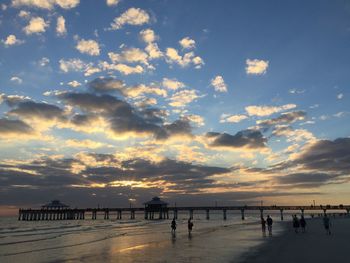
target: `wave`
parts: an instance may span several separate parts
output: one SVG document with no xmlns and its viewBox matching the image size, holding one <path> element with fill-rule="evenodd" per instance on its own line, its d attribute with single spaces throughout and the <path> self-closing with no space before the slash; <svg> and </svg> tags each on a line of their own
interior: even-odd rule
<svg viewBox="0 0 350 263">
<path fill-rule="evenodd" d="M 141 230 L 142 227 L 149 224 L 148 222 L 144 221 L 139 221 L 135 222 L 124 222 L 121 224 L 118 222 L 114 224 L 107 223 L 92 225 L 82 225 L 64 226 L 44 228 L 34 228 L 22 230 L 13 231 L 9 231 L 1 233 L 2 234 L 6 233 L 9 235 L 0 235 L 0 239 L 17 238 L 22 238 L 21 240 L 0 242 L 0 246 L 4 246 L 9 245 L 42 241 L 58 238 L 67 235 L 71 235 L 83 233 L 88 233 L 99 232 L 102 230 L 114 231 L 122 229 L 122 231 L 126 231 L 132 234 L 136 232 L 142 233 L 146 232 Z M 36 236 L 40 236 L 39 238 L 23 239 L 26 237 L 34 237 Z"/>
<path fill-rule="evenodd" d="M 11 256 L 15 255 L 24 254 L 35 252 L 45 251 L 49 250 L 65 248 L 69 247 L 73 247 L 90 244 L 98 242 L 117 237 L 126 235 L 128 233 L 120 233 L 122 234 L 114 235 L 110 235 L 102 238 L 79 243 L 67 245 L 60 246 L 46 247 L 48 248 L 33 249 L 25 251 L 16 252 L 12 253 L 8 253 L 0 254 L 0 256 Z"/>
<path fill-rule="evenodd" d="M 7 230 L 9 229 L 12 230 L 19 229 L 15 231 L 1 231 L 0 229 L 0 234 L 15 233 L 29 232 L 34 231 L 43 231 L 47 230 L 62 229 L 78 227 L 80 227 L 83 225 L 70 225 L 64 226 L 66 225 L 59 225 L 61 226 L 49 227 L 45 227 L 47 228 L 41 227 L 40 227 L 25 229 L 17 227 L 9 228 L 3 228 Z"/>
</svg>

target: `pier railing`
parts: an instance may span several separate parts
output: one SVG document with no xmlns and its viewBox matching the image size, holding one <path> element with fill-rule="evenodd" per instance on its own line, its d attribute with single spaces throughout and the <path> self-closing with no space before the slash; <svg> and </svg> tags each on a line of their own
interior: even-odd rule
<svg viewBox="0 0 350 263">
<path fill-rule="evenodd" d="M 246 206 L 203 206 L 181 207 L 169 207 L 159 210 L 152 210 L 142 207 L 116 208 L 88 208 L 80 209 L 76 208 L 50 209 L 19 209 L 18 220 L 30 221 L 47 220 L 85 220 L 86 214 L 90 214 L 92 220 L 96 220 L 98 215 L 103 214 L 103 218 L 107 220 L 111 218 L 122 219 L 123 214 L 129 213 L 131 219 L 135 219 L 135 212 L 144 212 L 144 219 L 169 219 L 169 212 L 172 212 L 173 218 L 178 219 L 178 211 L 189 211 L 189 218 L 193 218 L 194 211 L 206 211 L 206 219 L 210 220 L 210 211 L 222 211 L 224 220 L 227 220 L 227 211 L 237 210 L 241 212 L 241 217 L 243 221 L 245 218 L 245 211 L 260 211 L 260 216 L 264 216 L 264 211 L 279 211 L 281 220 L 284 219 L 283 211 L 300 211 L 303 216 L 305 211 L 321 211 L 325 214 L 330 210 L 348 214 L 350 213 L 350 205 L 340 205 L 296 206 L 279 206 L 275 205 L 269 206 Z"/>
</svg>

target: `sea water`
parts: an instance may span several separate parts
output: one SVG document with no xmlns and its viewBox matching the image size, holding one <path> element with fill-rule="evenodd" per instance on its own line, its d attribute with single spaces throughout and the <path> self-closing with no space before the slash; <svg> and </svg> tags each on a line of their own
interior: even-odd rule
<svg viewBox="0 0 350 263">
<path fill-rule="evenodd" d="M 116 215 L 110 214 L 110 220 L 103 220 L 103 215 L 98 215 L 102 219 L 92 220 L 87 214 L 85 220 L 50 221 L 17 221 L 17 218 L 0 218 L 0 262 L 134 262 L 237 262 L 242 254 L 275 236 L 282 232 L 282 228 L 280 224 L 278 215 L 273 216 L 275 222 L 272 237 L 262 235 L 261 227 L 258 213 L 254 214 L 247 213 L 244 221 L 241 220 L 239 212 L 227 211 L 227 220 L 223 220 L 222 210 L 210 213 L 210 220 L 206 220 L 205 213 L 194 213 L 194 226 L 191 235 L 188 234 L 187 227 L 188 213 L 179 213 L 177 223 L 176 235 L 172 235 L 170 226 L 171 220 L 143 220 L 143 214 L 137 214 L 134 220 L 127 219 L 131 215 L 124 213 L 122 220 L 116 220 Z"/>
</svg>

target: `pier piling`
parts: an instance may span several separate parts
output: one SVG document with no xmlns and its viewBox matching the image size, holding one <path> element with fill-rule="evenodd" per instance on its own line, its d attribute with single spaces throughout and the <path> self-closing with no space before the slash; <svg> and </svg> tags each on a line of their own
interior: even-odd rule
<svg viewBox="0 0 350 263">
<path fill-rule="evenodd" d="M 174 219 L 177 220 L 178 218 L 178 210 L 176 209 L 174 209 Z"/>
<path fill-rule="evenodd" d="M 190 209 L 189 212 L 189 217 L 192 221 L 193 217 L 193 209 Z"/>
<path fill-rule="evenodd" d="M 282 222 L 284 219 L 283 213 L 283 209 L 280 209 L 280 216 Z"/>
<path fill-rule="evenodd" d="M 262 219 L 264 215 L 263 214 L 263 210 L 264 209 L 260 208 L 260 216 Z"/>
<path fill-rule="evenodd" d="M 242 207 L 241 212 L 241 219 L 244 220 L 245 220 L 245 211 Z"/>
<path fill-rule="evenodd" d="M 133 210 L 131 210 L 130 219 L 133 219 L 131 220 L 135 219 L 135 211 Z"/>
</svg>

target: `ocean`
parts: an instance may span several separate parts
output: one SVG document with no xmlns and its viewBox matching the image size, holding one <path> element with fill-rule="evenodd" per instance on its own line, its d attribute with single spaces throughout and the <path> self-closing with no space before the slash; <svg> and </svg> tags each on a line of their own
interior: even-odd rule
<svg viewBox="0 0 350 263">
<path fill-rule="evenodd" d="M 18 221 L 16 217 L 6 217 L 0 218 L 0 262 L 130 262 L 239 262 L 241 256 L 284 231 L 278 215 L 273 215 L 274 224 L 272 237 L 262 235 L 259 217 L 258 213 L 246 214 L 246 220 L 242 221 L 239 213 L 228 211 L 227 220 L 223 220 L 222 211 L 217 213 L 211 212 L 209 220 L 205 220 L 205 213 L 194 213 L 194 226 L 191 236 L 187 231 L 187 225 L 188 213 L 179 213 L 176 234 L 172 236 L 170 226 L 171 220 L 144 220 L 142 213 L 136 215 L 134 221 L 126 218 L 130 215 L 123 214 L 125 219 L 121 220 L 112 219 L 103 221 L 103 215 L 99 215 L 97 220 L 91 220 L 89 216 L 84 220 L 54 221 Z"/>
</svg>

